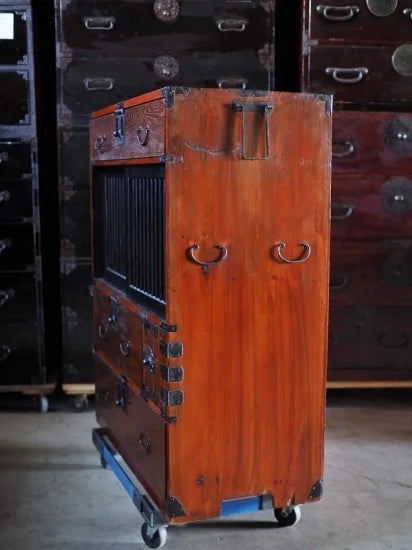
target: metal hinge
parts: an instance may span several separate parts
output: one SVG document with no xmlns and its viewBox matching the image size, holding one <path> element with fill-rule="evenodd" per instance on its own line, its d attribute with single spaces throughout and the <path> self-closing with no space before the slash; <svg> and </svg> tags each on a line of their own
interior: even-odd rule
<svg viewBox="0 0 412 550">
<path fill-rule="evenodd" d="M 161 377 L 166 381 L 169 382 L 178 382 L 182 381 L 183 377 L 183 368 L 179 366 L 177 367 L 168 367 L 162 364 L 160 366 Z"/>
<path fill-rule="evenodd" d="M 179 358 L 183 356 L 183 344 L 178 342 L 169 342 L 161 341 L 160 344 L 160 353 L 164 356 L 168 358 Z"/>
<path fill-rule="evenodd" d="M 184 399 L 184 395 L 183 391 L 179 390 L 173 391 L 169 391 L 162 388 L 160 394 L 161 399 L 163 403 L 167 406 L 178 406 L 182 404 Z"/>
<path fill-rule="evenodd" d="M 114 113 L 115 115 L 115 129 L 113 133 L 114 136 L 118 142 L 123 143 L 125 139 L 125 129 L 124 114 L 124 110 L 123 103 L 119 103 L 117 108 Z"/>
</svg>

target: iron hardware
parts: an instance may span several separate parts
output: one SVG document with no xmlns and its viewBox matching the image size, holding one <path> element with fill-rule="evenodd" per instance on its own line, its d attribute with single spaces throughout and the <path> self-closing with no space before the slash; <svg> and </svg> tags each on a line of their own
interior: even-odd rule
<svg viewBox="0 0 412 550">
<path fill-rule="evenodd" d="M 269 123 L 269 114 L 273 109 L 273 104 L 266 102 L 237 102 L 232 102 L 232 106 L 235 111 L 242 113 L 241 132 L 241 154 L 243 159 L 248 160 L 266 160 L 270 158 L 270 146 Z M 266 141 L 265 146 L 265 155 L 260 157 L 258 156 L 250 156 L 246 154 L 245 142 L 246 128 L 245 130 L 246 123 L 245 119 L 246 119 L 245 113 L 249 113 L 252 112 L 263 112 L 265 121 L 265 137 Z"/>
<path fill-rule="evenodd" d="M 12 245 L 12 240 L 8 238 L 0 240 L 0 254 L 3 253 L 6 249 L 11 247 Z"/>
<path fill-rule="evenodd" d="M 142 366 L 152 374 L 156 373 L 155 372 L 155 363 L 154 354 L 151 348 L 145 344 L 144 346 L 143 344 L 142 357 Z"/>
<path fill-rule="evenodd" d="M 160 353 L 164 356 L 168 358 L 179 358 L 183 356 L 183 344 L 178 342 L 169 342 L 161 341 L 160 344 Z"/>
<path fill-rule="evenodd" d="M 145 452 L 145 453 L 149 455 L 151 453 L 152 449 L 152 443 L 151 438 L 146 436 L 144 433 L 140 433 L 138 438 L 139 444 Z"/>
<path fill-rule="evenodd" d="M 282 242 L 276 245 L 275 245 L 274 249 L 277 255 L 278 259 L 285 263 L 292 264 L 302 263 L 308 260 L 311 255 L 311 246 L 306 242 L 300 242 L 299 245 L 304 249 L 301 255 L 294 259 L 288 259 L 282 255 L 281 250 L 286 247 L 286 243 Z"/>
<path fill-rule="evenodd" d="M 111 326 L 113 330 L 117 330 L 117 317 L 118 301 L 116 296 L 112 295 L 111 297 L 110 295 L 110 315 L 108 319 L 108 322 Z"/>
<path fill-rule="evenodd" d="M 0 194 L 0 203 L 5 202 L 10 200 L 10 196 L 11 196 L 9 191 L 1 191 Z"/>
<path fill-rule="evenodd" d="M 178 406 L 182 404 L 184 399 L 184 396 L 183 391 L 178 390 L 176 391 L 168 391 L 163 388 L 162 387 L 160 395 L 161 399 L 166 406 Z"/>
<path fill-rule="evenodd" d="M 228 253 L 227 249 L 224 245 L 220 244 L 214 246 L 220 251 L 220 256 L 216 259 L 212 261 L 208 262 L 203 262 L 194 257 L 194 251 L 199 249 L 201 245 L 195 244 L 188 249 L 190 258 L 193 262 L 202 267 L 202 271 L 206 276 L 208 273 L 210 265 L 211 266 L 217 265 L 223 262 L 227 259 Z"/>
<path fill-rule="evenodd" d="M 160 366 L 161 377 L 166 381 L 170 383 L 171 382 L 178 382 L 182 381 L 183 377 L 183 368 L 179 366 L 177 367 L 168 367 L 162 364 Z"/>
<path fill-rule="evenodd" d="M 355 5 L 341 6 L 335 6 L 319 5 L 315 8 L 317 12 L 326 19 L 337 22 L 341 22 L 348 21 L 354 18 L 360 11 L 359 7 Z M 337 15 L 333 15 L 334 12 Z"/>
<path fill-rule="evenodd" d="M 347 285 L 348 284 L 349 276 L 345 273 L 341 273 L 336 275 L 335 274 L 336 279 L 340 279 L 340 282 L 330 282 L 330 290 L 340 290 L 344 289 Z"/>
<path fill-rule="evenodd" d="M 92 31 L 96 30 L 100 30 L 109 31 L 113 29 L 116 21 L 115 17 L 105 17 L 102 16 L 98 17 L 84 17 L 83 20 L 85 28 Z"/>
<path fill-rule="evenodd" d="M 221 78 L 216 81 L 218 88 L 222 89 L 229 88 L 240 88 L 244 91 L 247 87 L 248 80 L 247 82 L 247 80 L 243 78 L 238 78 L 225 77 Z"/>
<path fill-rule="evenodd" d="M 352 216 L 353 212 L 354 212 L 355 206 L 354 204 L 338 203 L 333 203 L 332 206 L 332 211 L 335 210 L 340 210 L 344 212 L 341 214 L 332 214 L 331 217 L 332 220 L 343 220 L 348 218 Z"/>
<path fill-rule="evenodd" d="M 113 133 L 114 137 L 121 142 L 123 142 L 125 137 L 124 111 L 124 108 L 120 105 L 119 108 L 115 110 L 115 129 Z"/>
<path fill-rule="evenodd" d="M 0 345 L 0 362 L 2 362 L 6 360 L 10 355 L 12 351 L 12 349 L 7 345 Z"/>
<path fill-rule="evenodd" d="M 137 139 L 140 145 L 143 146 L 147 146 L 148 143 L 150 138 L 150 131 L 151 129 L 149 125 L 148 125 L 144 128 L 141 126 L 138 127 L 137 132 Z"/>
<path fill-rule="evenodd" d="M 4 306 L 7 301 L 14 297 L 14 290 L 0 290 L 0 307 Z"/>
<path fill-rule="evenodd" d="M 352 84 L 360 82 L 368 73 L 369 71 L 367 67 L 344 68 L 334 67 L 329 67 L 325 69 L 325 73 L 331 76 L 336 81 L 340 83 L 347 84 Z M 349 75 L 352 74 L 356 75 L 352 77 L 342 75 Z"/>
<path fill-rule="evenodd" d="M 177 325 L 169 325 L 164 322 L 161 322 L 160 325 L 160 329 L 166 332 L 177 332 Z"/>
<path fill-rule="evenodd" d="M 410 8 L 406 8 L 403 10 L 403 14 L 411 20 L 412 20 L 412 9 Z"/>
<path fill-rule="evenodd" d="M 120 376 L 117 381 L 117 398 L 115 404 L 123 409 L 127 407 L 127 380 L 124 376 Z"/>
<path fill-rule="evenodd" d="M 109 335 L 110 330 L 109 329 L 103 322 L 100 322 L 98 326 L 98 333 L 99 337 L 103 340 L 107 340 Z"/>
<path fill-rule="evenodd" d="M 96 138 L 94 146 L 95 150 L 101 152 L 101 150 L 106 139 L 106 135 L 100 135 Z"/>
<path fill-rule="evenodd" d="M 228 18 L 226 19 L 220 19 L 216 21 L 219 31 L 224 32 L 245 32 L 248 22 L 248 20 L 244 18 Z"/>
<path fill-rule="evenodd" d="M 0 153 L 0 164 L 9 161 L 9 156 L 7 152 L 4 152 Z"/>
<path fill-rule="evenodd" d="M 383 333 L 379 335 L 378 340 L 380 345 L 386 349 L 394 350 L 398 349 L 402 349 L 408 346 L 409 342 L 409 337 L 405 334 L 400 334 L 399 337 L 399 341 L 397 342 L 389 342 L 388 335 L 385 333 Z"/>
<path fill-rule="evenodd" d="M 122 339 L 121 338 L 119 345 L 120 352 L 122 356 L 127 357 L 130 355 L 131 344 L 129 340 L 125 341 Z"/>
<path fill-rule="evenodd" d="M 348 140 L 346 141 L 334 141 L 332 142 L 334 147 L 340 148 L 343 150 L 339 151 L 333 151 L 332 154 L 332 158 L 336 159 L 340 159 L 345 158 L 351 155 L 355 152 L 355 146 L 353 142 Z"/>
<path fill-rule="evenodd" d="M 116 81 L 112 78 L 87 78 L 83 80 L 86 90 L 91 92 L 98 91 L 109 91 L 113 90 Z"/>
</svg>

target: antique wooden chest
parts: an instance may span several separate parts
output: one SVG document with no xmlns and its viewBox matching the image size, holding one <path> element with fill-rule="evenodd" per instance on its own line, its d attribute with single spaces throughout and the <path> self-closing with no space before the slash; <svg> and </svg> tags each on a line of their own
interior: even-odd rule
<svg viewBox="0 0 412 550">
<path fill-rule="evenodd" d="M 256 495 L 277 510 L 287 510 L 322 496 L 324 410 L 328 304 L 331 119 L 330 96 L 232 90 L 165 88 L 92 113 L 90 136 L 94 272 L 93 301 L 97 418 L 120 450 L 123 457 L 171 524 L 220 516 L 223 502 Z"/>
</svg>

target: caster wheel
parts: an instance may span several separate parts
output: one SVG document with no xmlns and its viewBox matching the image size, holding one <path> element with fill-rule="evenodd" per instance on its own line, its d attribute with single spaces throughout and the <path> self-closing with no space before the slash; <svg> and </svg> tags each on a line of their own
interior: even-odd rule
<svg viewBox="0 0 412 550">
<path fill-rule="evenodd" d="M 75 412 L 79 412 L 77 413 L 83 412 L 87 410 L 89 406 L 89 403 L 87 395 L 79 395 L 72 398 L 70 403 L 72 411 Z"/>
<path fill-rule="evenodd" d="M 297 506 L 293 506 L 281 508 L 275 508 L 274 513 L 276 519 L 278 523 L 282 526 L 286 527 L 296 525 L 300 521 L 301 517 L 301 508 L 298 504 Z"/>
<path fill-rule="evenodd" d="M 100 458 L 100 462 L 101 466 L 103 469 L 107 469 L 108 465 L 106 461 L 103 457 L 102 455 Z"/>
<path fill-rule="evenodd" d="M 38 412 L 41 413 L 47 413 L 49 408 L 48 396 L 38 396 L 36 399 L 36 407 Z"/>
<path fill-rule="evenodd" d="M 143 540 L 148 547 L 156 549 L 163 547 L 166 542 L 167 538 L 167 527 L 161 527 L 156 530 L 151 529 L 147 523 L 144 523 L 141 529 L 141 533 Z"/>
</svg>

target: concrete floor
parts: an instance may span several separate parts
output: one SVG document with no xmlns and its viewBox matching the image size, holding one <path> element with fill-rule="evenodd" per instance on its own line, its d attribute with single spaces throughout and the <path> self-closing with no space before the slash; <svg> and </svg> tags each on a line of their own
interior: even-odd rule
<svg viewBox="0 0 412 550">
<path fill-rule="evenodd" d="M 328 399 L 325 494 L 323 502 L 304 506 L 301 522 L 294 528 L 274 529 L 271 511 L 223 521 L 215 521 L 169 529 L 167 548 L 171 550 L 218 550 L 286 549 L 294 550 L 412 550 L 412 394 L 407 391 L 389 394 L 382 392 L 371 394 L 335 394 Z M 58 549 L 89 550 L 130 550 L 145 547 L 139 538 L 140 520 L 130 500 L 112 473 L 101 469 L 90 436 L 91 430 L 95 425 L 93 412 L 74 414 L 57 403 L 56 410 L 44 415 L 28 412 L 1 412 L 0 420 L 0 550 Z"/>
</svg>

